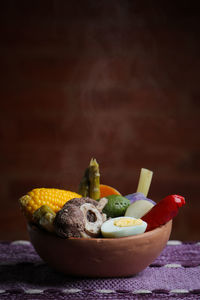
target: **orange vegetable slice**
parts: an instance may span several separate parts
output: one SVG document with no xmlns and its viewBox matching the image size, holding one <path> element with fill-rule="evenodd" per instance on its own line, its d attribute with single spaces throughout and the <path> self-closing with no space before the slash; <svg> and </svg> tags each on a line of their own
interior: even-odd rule
<svg viewBox="0 0 200 300">
<path fill-rule="evenodd" d="M 102 184 L 100 184 L 100 197 L 103 198 L 101 197 L 106 197 L 110 195 L 121 195 L 121 193 L 114 188 L 110 186 Z"/>
</svg>

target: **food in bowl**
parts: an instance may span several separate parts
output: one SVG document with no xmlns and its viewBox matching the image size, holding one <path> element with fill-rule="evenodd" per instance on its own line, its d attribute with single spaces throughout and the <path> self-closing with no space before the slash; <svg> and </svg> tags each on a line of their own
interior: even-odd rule
<svg viewBox="0 0 200 300">
<path fill-rule="evenodd" d="M 116 189 L 100 183 L 100 176 L 99 165 L 95 159 L 91 159 L 89 166 L 86 169 L 76 192 L 67 190 L 51 189 L 42 188 L 33 190 L 19 200 L 22 211 L 26 218 L 29 224 L 29 231 L 32 242 L 40 256 L 56 268 L 55 258 L 53 253 L 47 254 L 46 248 L 52 241 L 54 250 L 61 254 L 64 253 L 62 249 L 73 254 L 77 259 L 79 255 L 93 264 L 92 271 L 88 273 L 88 276 L 94 276 L 95 272 L 95 265 L 101 269 L 100 265 L 94 261 L 103 261 L 103 266 L 107 262 L 108 268 L 114 268 L 113 262 L 116 262 L 115 256 L 121 259 L 120 251 L 129 244 L 128 249 L 129 256 L 132 250 L 137 252 L 138 257 L 140 256 L 137 250 L 137 243 L 144 245 L 150 245 L 155 250 L 150 250 L 150 254 L 144 252 L 148 259 L 141 258 L 145 261 L 145 264 L 137 263 L 140 267 L 136 268 L 130 268 L 130 272 L 128 272 L 128 265 L 124 268 L 121 267 L 117 270 L 119 276 L 136 273 L 153 261 L 163 248 L 169 237 L 171 230 L 171 219 L 176 216 L 180 207 L 186 203 L 182 196 L 172 195 L 166 197 L 156 204 L 153 200 L 147 198 L 153 172 L 146 169 L 141 170 L 138 187 L 135 194 L 140 196 L 136 201 L 130 199 L 130 195 L 124 196 Z M 62 263 L 58 263 L 59 267 L 56 269 L 76 275 L 80 274 L 76 266 L 76 271 L 66 263 L 63 271 Z M 102 272 L 104 270 L 96 272 L 101 276 L 115 276 L 111 271 Z M 160 241 L 156 249 L 156 239 L 159 233 Z M 112 253 L 109 262 L 105 256 L 111 255 L 107 253 Z M 161 240 L 162 231 L 166 233 Z M 104 255 L 101 260 L 98 255 Z M 96 248 L 96 253 L 92 251 Z M 120 273 L 120 268 L 124 270 Z M 131 253 L 131 259 L 134 261 Z M 104 248 L 99 249 L 100 246 Z M 124 248 L 124 255 L 126 252 Z"/>
</svg>

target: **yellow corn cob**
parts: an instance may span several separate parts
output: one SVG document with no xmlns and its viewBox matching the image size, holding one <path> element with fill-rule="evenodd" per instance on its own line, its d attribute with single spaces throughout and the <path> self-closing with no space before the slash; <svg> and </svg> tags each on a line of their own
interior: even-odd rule
<svg viewBox="0 0 200 300">
<path fill-rule="evenodd" d="M 43 205 L 48 205 L 55 213 L 61 209 L 66 202 L 73 198 L 81 198 L 82 196 L 74 192 L 63 190 L 51 188 L 36 188 L 29 192 L 25 195 L 20 198 L 19 201 L 22 211 L 27 218 L 28 218 L 31 222 L 33 213 L 40 207 Z"/>
</svg>

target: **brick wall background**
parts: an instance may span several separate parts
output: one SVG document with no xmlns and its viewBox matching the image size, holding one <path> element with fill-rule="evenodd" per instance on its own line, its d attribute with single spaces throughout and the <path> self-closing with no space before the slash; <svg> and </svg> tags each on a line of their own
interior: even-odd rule
<svg viewBox="0 0 200 300">
<path fill-rule="evenodd" d="M 176 2 L 134 1 L 20 1 L 9 0 L 1 2 L 0 69 L 0 141 L 0 180 L 1 202 L 0 239 L 27 239 L 26 223 L 19 210 L 18 198 L 34 187 L 55 187 L 76 190 L 81 176 L 91 157 L 96 157 L 101 167 L 101 182 L 115 187 L 124 194 L 135 192 L 141 167 L 149 168 L 155 172 L 148 196 L 157 201 L 169 194 L 176 193 L 186 196 L 187 204 L 175 219 L 171 238 L 186 240 L 199 240 L 200 217 L 199 185 L 200 154 L 199 129 L 200 91 L 199 80 L 200 76 L 200 23 L 199 13 L 193 2 L 184 1 Z"/>
</svg>

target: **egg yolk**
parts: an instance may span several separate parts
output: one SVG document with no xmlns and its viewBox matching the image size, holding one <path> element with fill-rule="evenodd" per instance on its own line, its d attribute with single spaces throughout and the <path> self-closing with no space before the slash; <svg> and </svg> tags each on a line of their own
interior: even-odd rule
<svg viewBox="0 0 200 300">
<path fill-rule="evenodd" d="M 114 221 L 114 225 L 120 227 L 128 227 L 133 226 L 140 225 L 142 224 L 142 220 L 140 219 L 123 218 L 116 220 Z"/>
</svg>

